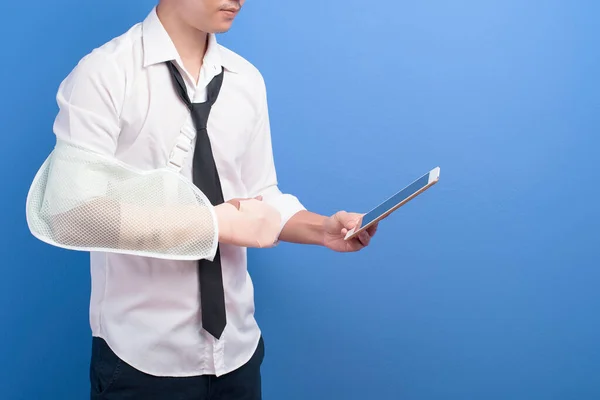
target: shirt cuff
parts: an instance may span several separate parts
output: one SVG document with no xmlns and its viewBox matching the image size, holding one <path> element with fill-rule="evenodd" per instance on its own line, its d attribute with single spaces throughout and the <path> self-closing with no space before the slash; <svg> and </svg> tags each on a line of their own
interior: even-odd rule
<svg viewBox="0 0 600 400">
<path fill-rule="evenodd" d="M 288 221 L 297 213 L 306 209 L 298 199 L 298 198 L 290 194 L 284 194 L 276 187 L 270 187 L 261 193 L 264 202 L 270 205 L 279 211 L 281 218 L 281 223 L 278 235 L 279 235 Z"/>
</svg>

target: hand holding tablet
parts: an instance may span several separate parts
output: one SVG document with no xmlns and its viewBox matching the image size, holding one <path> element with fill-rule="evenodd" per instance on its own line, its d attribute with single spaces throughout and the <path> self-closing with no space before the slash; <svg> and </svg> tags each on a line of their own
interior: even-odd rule
<svg viewBox="0 0 600 400">
<path fill-rule="evenodd" d="M 364 215 L 356 227 L 349 231 L 346 235 L 345 240 L 352 239 L 364 230 L 388 216 L 393 212 L 438 182 L 441 168 L 437 167 L 410 184 Z"/>
</svg>

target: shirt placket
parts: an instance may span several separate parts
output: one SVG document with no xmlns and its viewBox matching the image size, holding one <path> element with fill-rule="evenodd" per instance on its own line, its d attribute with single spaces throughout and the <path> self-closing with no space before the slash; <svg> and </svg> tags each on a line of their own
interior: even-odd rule
<svg viewBox="0 0 600 400">
<path fill-rule="evenodd" d="M 226 365 L 225 364 L 224 352 L 225 342 L 224 338 L 225 334 L 224 333 L 220 340 L 214 340 L 213 351 L 213 356 L 216 375 L 220 375 L 224 373 Z"/>
</svg>

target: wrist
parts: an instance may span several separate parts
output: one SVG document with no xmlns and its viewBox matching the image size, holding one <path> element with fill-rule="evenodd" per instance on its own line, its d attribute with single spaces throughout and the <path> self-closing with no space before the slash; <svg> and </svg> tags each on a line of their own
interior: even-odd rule
<svg viewBox="0 0 600 400">
<path fill-rule="evenodd" d="M 305 243 L 320 246 L 324 246 L 325 242 L 325 237 L 327 217 L 312 213 L 310 215 L 306 222 L 306 231 L 304 241 Z"/>
<path fill-rule="evenodd" d="M 216 206 L 214 209 L 217 217 L 218 241 L 221 243 L 228 244 L 232 243 L 233 239 L 233 220 L 239 217 L 239 212 L 235 205 L 227 202 Z"/>
<path fill-rule="evenodd" d="M 325 244 L 325 237 L 327 217 L 305 210 L 301 210 L 290 218 L 281 231 L 279 238 L 282 241 L 301 244 L 308 244 L 324 246 Z"/>
</svg>

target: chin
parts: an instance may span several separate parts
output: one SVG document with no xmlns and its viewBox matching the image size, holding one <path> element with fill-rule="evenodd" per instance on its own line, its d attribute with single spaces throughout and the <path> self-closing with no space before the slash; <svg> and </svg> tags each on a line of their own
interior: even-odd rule
<svg viewBox="0 0 600 400">
<path fill-rule="evenodd" d="M 213 33 L 217 34 L 220 33 L 224 33 L 230 30 L 232 25 L 232 22 L 223 22 L 225 23 L 218 24 L 214 27 L 213 32 Z"/>
</svg>

